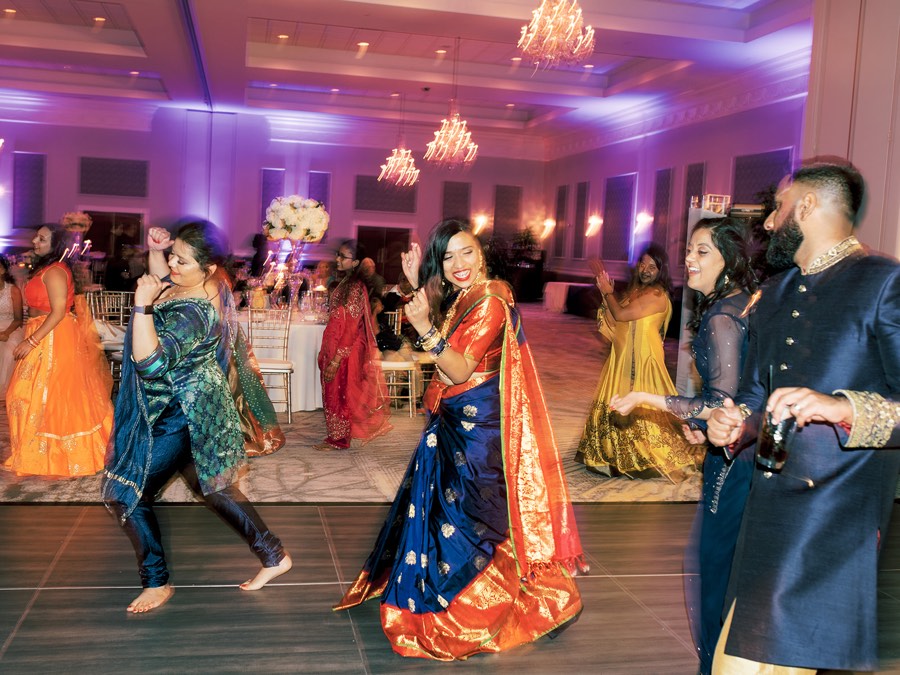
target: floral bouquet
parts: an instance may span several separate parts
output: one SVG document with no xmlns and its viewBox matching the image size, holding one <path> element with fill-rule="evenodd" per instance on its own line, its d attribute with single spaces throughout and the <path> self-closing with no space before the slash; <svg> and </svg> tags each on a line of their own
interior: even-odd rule
<svg viewBox="0 0 900 675">
<path fill-rule="evenodd" d="M 92 225 L 92 219 L 90 215 L 82 211 L 66 212 L 60 220 L 60 224 L 69 232 L 80 233 L 86 232 Z"/>
<path fill-rule="evenodd" d="M 280 240 L 286 238 L 294 241 L 314 243 L 320 241 L 327 230 L 329 221 L 329 215 L 321 202 L 295 195 L 284 197 L 278 197 L 272 200 L 266 211 L 266 220 L 263 225 L 263 231 L 269 240 Z"/>
</svg>

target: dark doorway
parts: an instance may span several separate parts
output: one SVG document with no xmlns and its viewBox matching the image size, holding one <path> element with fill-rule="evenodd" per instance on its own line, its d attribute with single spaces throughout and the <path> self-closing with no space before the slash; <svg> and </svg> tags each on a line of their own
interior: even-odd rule
<svg viewBox="0 0 900 675">
<path fill-rule="evenodd" d="M 364 226 L 359 226 L 357 232 L 357 240 L 365 247 L 366 255 L 375 261 L 377 273 L 385 279 L 387 289 L 398 282 L 402 267 L 401 253 L 406 252 L 409 248 L 410 230 L 403 228 Z"/>
</svg>

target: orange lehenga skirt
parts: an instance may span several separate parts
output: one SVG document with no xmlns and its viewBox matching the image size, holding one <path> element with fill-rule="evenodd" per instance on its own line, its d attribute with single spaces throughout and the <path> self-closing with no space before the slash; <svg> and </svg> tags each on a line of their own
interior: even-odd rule
<svg viewBox="0 0 900 675">
<path fill-rule="evenodd" d="M 20 475 L 71 476 L 93 475 L 103 469 L 106 446 L 113 427 L 113 409 L 110 397 L 112 383 L 110 373 L 95 330 L 88 315 L 80 312 L 78 318 L 69 314 L 24 358 L 17 362 L 7 393 L 6 403 L 10 429 L 12 455 L 4 466 Z M 48 317 L 40 316 L 28 320 L 25 329 L 26 338 L 37 330 Z"/>
</svg>

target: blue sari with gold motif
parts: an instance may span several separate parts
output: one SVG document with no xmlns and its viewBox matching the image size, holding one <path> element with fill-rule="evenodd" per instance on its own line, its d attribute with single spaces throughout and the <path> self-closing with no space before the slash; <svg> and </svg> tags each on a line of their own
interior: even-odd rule
<svg viewBox="0 0 900 675">
<path fill-rule="evenodd" d="M 403 655 L 449 660 L 466 658 L 474 653 L 498 651 L 535 640 L 577 616 L 581 609 L 580 596 L 572 576 L 583 556 L 561 465 L 531 356 L 508 285 L 501 282 L 475 283 L 461 300 L 447 338 L 452 348 L 479 363 L 469 382 L 450 386 L 436 377 L 426 393 L 426 405 L 432 412 L 374 548 L 361 573 L 336 608 L 348 608 L 380 596 L 382 625 L 395 651 Z"/>
</svg>

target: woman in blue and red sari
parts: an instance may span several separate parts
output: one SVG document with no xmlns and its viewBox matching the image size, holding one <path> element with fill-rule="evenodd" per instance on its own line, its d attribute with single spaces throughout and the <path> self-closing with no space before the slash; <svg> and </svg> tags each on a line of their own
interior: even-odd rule
<svg viewBox="0 0 900 675">
<path fill-rule="evenodd" d="M 573 575 L 586 568 L 562 468 L 536 372 L 508 284 L 487 279 L 482 248 L 465 223 L 449 219 L 435 227 L 423 259 L 416 244 L 404 258 L 404 271 L 414 286 L 425 279 L 404 312 L 419 335 L 418 343 L 435 357 L 437 372 L 424 397 L 430 417 L 371 555 L 336 609 L 345 609 L 380 596 L 382 626 L 395 651 L 402 655 L 446 660 L 463 659 L 480 652 L 498 652 L 548 635 L 552 637 L 576 619 L 583 606 Z"/>
</svg>

